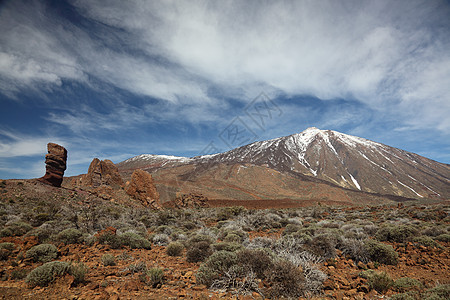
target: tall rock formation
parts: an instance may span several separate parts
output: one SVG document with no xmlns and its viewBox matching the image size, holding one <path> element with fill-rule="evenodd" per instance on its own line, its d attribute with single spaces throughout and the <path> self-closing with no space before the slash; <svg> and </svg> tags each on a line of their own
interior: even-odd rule
<svg viewBox="0 0 450 300">
<path fill-rule="evenodd" d="M 99 160 L 98 158 L 94 158 L 89 167 L 88 173 L 83 176 L 82 181 L 82 186 L 98 187 L 102 185 L 106 185 L 114 187 L 121 187 L 124 185 L 122 179 L 116 166 L 112 161 L 108 160 Z"/>
<path fill-rule="evenodd" d="M 136 169 L 133 173 L 131 177 L 131 181 L 126 191 L 128 195 L 129 195 L 136 200 L 140 201 L 144 206 L 149 207 L 156 209 L 160 209 L 161 207 L 159 200 L 159 194 L 156 189 L 151 175 L 147 172 L 140 169 Z"/>
<path fill-rule="evenodd" d="M 60 187 L 63 180 L 64 172 L 66 169 L 67 151 L 64 147 L 54 143 L 48 143 L 47 145 L 48 153 L 45 157 L 46 168 L 46 172 L 44 176 L 38 179 L 47 184 L 52 185 L 56 187 Z"/>
</svg>

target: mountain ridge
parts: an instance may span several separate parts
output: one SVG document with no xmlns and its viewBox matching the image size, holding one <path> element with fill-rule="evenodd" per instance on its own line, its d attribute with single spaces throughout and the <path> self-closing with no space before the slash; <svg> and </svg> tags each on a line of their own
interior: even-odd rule
<svg viewBox="0 0 450 300">
<path fill-rule="evenodd" d="M 174 168 L 184 165 L 194 165 L 199 169 L 218 164 L 250 164 L 266 167 L 281 172 L 296 174 L 300 174 L 325 181 L 344 188 L 371 193 L 394 195 L 410 198 L 439 198 L 448 199 L 450 195 L 450 165 L 440 163 L 413 153 L 366 139 L 330 130 L 322 130 L 312 127 L 299 133 L 263 141 L 259 141 L 224 152 L 215 154 L 188 158 L 184 157 L 149 155 L 144 154 L 129 159 L 117 164 L 120 170 L 125 173 L 127 169 L 143 168 L 152 173 L 167 168 Z"/>
</svg>

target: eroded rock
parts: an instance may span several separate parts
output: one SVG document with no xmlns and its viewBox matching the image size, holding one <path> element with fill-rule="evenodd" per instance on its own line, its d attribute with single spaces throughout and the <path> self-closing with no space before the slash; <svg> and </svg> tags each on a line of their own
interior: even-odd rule
<svg viewBox="0 0 450 300">
<path fill-rule="evenodd" d="M 46 172 L 44 176 L 38 179 L 41 181 L 48 184 L 52 185 L 56 187 L 60 187 L 63 180 L 64 172 L 66 170 L 67 154 L 67 150 L 63 146 L 53 143 L 48 143 L 47 145 L 48 153 L 45 157 L 46 168 Z"/>
<path fill-rule="evenodd" d="M 89 167 L 88 173 L 83 176 L 82 181 L 82 185 L 92 187 L 98 187 L 102 185 L 108 185 L 114 187 L 122 187 L 124 184 L 117 167 L 112 161 L 108 160 L 99 160 L 98 158 L 94 158 Z"/>
<path fill-rule="evenodd" d="M 138 169 L 132 174 L 130 183 L 126 191 L 128 195 L 142 203 L 145 206 L 150 207 L 156 209 L 161 209 L 161 206 L 159 202 L 159 195 L 154 184 L 152 176 L 148 172 Z"/>
</svg>

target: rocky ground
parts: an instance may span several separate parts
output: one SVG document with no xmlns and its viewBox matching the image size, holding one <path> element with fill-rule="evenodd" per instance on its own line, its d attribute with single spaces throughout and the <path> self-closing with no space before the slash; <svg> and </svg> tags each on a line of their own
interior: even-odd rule
<svg viewBox="0 0 450 300">
<path fill-rule="evenodd" d="M 264 237 L 273 243 L 302 239 L 301 249 L 309 251 L 319 258 L 313 265 L 327 276 L 320 284 L 320 292 L 304 293 L 301 299 L 449 299 L 450 242 L 449 207 L 447 203 L 429 205 L 415 203 L 386 206 L 330 206 L 325 203 L 299 208 L 281 203 L 281 207 L 276 207 L 276 202 L 270 202 L 271 208 L 261 207 L 257 210 L 240 207 L 225 208 L 171 209 L 156 211 L 143 208 L 130 208 L 92 194 L 45 186 L 31 181 L 0 181 L 0 243 L 12 243 L 15 247 L 9 252 L 0 250 L 0 299 L 259 299 L 267 297 L 273 283 L 266 279 L 255 279 L 256 287 L 248 290 L 248 294 L 236 294 L 237 289 L 231 287 L 226 290 L 211 289 L 198 280 L 198 271 L 204 261 L 188 262 L 188 250 L 193 237 L 202 234 L 208 235 L 217 242 L 237 243 L 239 247 L 249 248 Z M 57 255 L 53 260 L 84 265 L 87 269 L 82 281 L 73 274 L 58 275 L 47 285 L 32 287 L 27 279 L 31 271 L 45 263 L 34 262 L 26 253 L 35 246 L 43 243 L 57 246 Z M 367 253 L 349 252 L 350 246 L 343 241 L 362 241 L 373 240 L 392 247 L 398 255 L 398 264 L 381 263 L 373 259 L 363 259 Z M 99 238 L 105 230 L 115 236 L 120 236 L 131 230 L 151 242 L 151 249 L 112 244 Z M 386 273 L 390 281 L 377 286 L 369 275 L 371 270 L 377 274 Z M 179 256 L 170 256 L 168 252 L 169 244 L 176 241 L 185 246 Z M 81 235 L 62 240 L 60 232 L 68 229 L 76 229 Z M 152 279 L 147 271 L 154 268 L 162 270 L 161 280 Z M 417 280 L 417 284 L 402 286 L 398 280 L 405 277 Z M 327 244 L 319 243 L 333 235 L 341 242 Z M 113 255 L 114 265 L 105 265 L 104 254 Z M 278 256 L 281 252 L 275 246 L 271 250 Z M 306 269 L 299 267 L 306 277 Z M 242 233 L 242 239 L 235 238 Z M 386 228 L 393 231 L 386 233 Z"/>
</svg>

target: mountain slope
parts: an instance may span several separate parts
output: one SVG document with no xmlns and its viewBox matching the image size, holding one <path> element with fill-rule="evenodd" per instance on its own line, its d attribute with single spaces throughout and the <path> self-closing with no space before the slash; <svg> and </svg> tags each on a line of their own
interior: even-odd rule
<svg viewBox="0 0 450 300">
<path fill-rule="evenodd" d="M 137 168 L 143 168 L 153 173 L 163 169 L 177 167 L 183 165 L 194 165 L 196 170 L 206 169 L 218 164 L 248 164 L 266 167 L 283 173 L 295 175 L 304 175 L 348 189 L 373 193 L 394 195 L 417 199 L 424 198 L 433 198 L 446 199 L 450 198 L 450 165 L 439 163 L 416 154 L 361 138 L 329 130 L 320 130 L 316 128 L 309 128 L 301 133 L 265 141 L 257 142 L 219 154 L 189 158 L 143 155 L 128 160 L 118 164 L 119 169 L 123 172 Z"/>
</svg>

